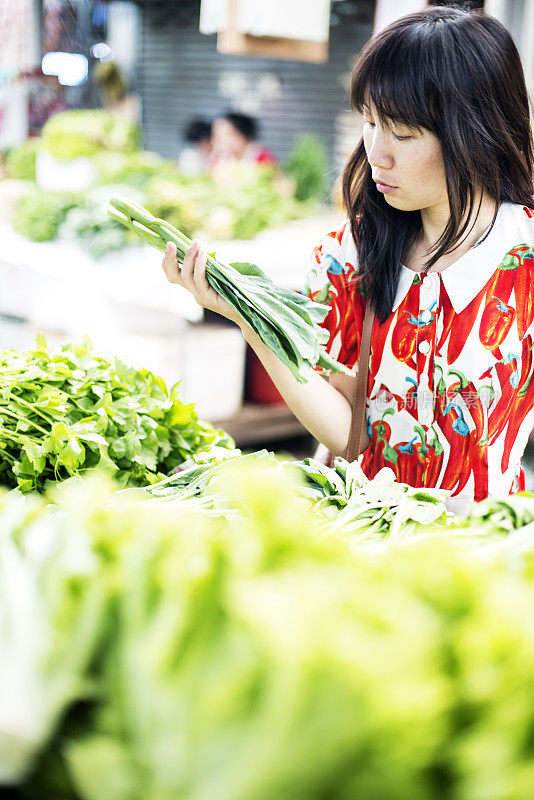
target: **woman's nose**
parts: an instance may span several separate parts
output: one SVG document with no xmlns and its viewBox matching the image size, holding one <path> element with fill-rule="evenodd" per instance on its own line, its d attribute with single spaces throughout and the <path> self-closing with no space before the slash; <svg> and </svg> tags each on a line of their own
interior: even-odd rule
<svg viewBox="0 0 534 800">
<path fill-rule="evenodd" d="M 393 157 L 384 138 L 379 132 L 375 131 L 371 136 L 366 143 L 366 152 L 368 161 L 371 166 L 381 169 L 388 169 L 393 167 Z"/>
</svg>

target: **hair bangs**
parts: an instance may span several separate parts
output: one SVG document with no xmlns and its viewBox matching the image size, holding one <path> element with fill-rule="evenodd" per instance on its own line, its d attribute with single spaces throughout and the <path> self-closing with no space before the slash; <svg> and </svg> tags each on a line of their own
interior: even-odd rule
<svg viewBox="0 0 534 800">
<path fill-rule="evenodd" d="M 399 123 L 418 130 L 427 129 L 436 134 L 438 121 L 432 117 L 431 110 L 435 105 L 432 100 L 434 93 L 431 79 L 423 67 L 420 49 L 417 42 L 404 42 L 401 49 L 396 41 L 390 41 L 390 37 L 380 35 L 373 40 L 373 47 L 362 53 L 353 73 L 351 91 L 352 106 L 361 113 L 372 103 L 382 123 Z"/>
</svg>

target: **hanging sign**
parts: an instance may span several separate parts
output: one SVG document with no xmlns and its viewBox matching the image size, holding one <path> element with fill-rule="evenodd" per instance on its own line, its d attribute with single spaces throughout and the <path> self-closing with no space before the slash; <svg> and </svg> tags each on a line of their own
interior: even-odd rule
<svg viewBox="0 0 534 800">
<path fill-rule="evenodd" d="M 320 63 L 328 62 L 328 46 L 330 7 L 330 0 L 293 0 L 288 4 L 287 0 L 272 0 L 268 3 L 263 0 L 201 0 L 200 31 L 206 34 L 217 33 L 217 50 L 224 54 L 245 55 Z"/>
</svg>

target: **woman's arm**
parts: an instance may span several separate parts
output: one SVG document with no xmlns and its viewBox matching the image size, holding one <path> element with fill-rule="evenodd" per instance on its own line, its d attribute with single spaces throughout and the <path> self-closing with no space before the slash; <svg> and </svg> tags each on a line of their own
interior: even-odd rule
<svg viewBox="0 0 534 800">
<path fill-rule="evenodd" d="M 175 245 L 169 244 L 162 263 L 167 279 L 188 289 L 200 305 L 233 321 L 240 327 L 247 342 L 255 352 L 291 410 L 308 431 L 336 455 L 343 455 L 347 444 L 351 419 L 351 400 L 354 380 L 347 376 L 334 376 L 329 383 L 310 367 L 307 382 L 302 384 L 295 379 L 286 365 L 264 344 L 256 333 L 218 293 L 208 284 L 205 273 L 206 255 L 196 240 L 191 246 L 185 255 L 182 268 L 178 268 Z"/>
<path fill-rule="evenodd" d="M 287 366 L 263 343 L 258 335 L 241 319 L 239 323 L 247 342 L 255 352 L 290 409 L 309 432 L 335 455 L 343 455 L 347 445 L 351 420 L 351 404 L 344 394 L 322 378 L 319 373 L 310 368 L 307 383 L 299 383 L 294 377 Z"/>
</svg>

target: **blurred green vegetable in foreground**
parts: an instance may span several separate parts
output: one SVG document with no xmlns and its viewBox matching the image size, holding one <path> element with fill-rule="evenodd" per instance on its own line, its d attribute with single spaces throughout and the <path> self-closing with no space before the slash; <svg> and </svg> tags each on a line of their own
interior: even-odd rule
<svg viewBox="0 0 534 800">
<path fill-rule="evenodd" d="M 12 493 L 0 500 L 0 654 L 11 654 L 21 625 L 41 646 L 22 653 L 25 662 L 0 658 L 0 776 L 15 785 L 14 797 L 62 800 L 354 800 L 531 800 L 534 783 L 534 537 L 514 561 L 497 552 L 481 559 L 479 546 L 465 546 L 462 533 L 394 538 L 376 548 L 350 546 L 299 498 L 297 479 L 257 463 L 258 471 L 237 469 L 230 458 L 214 489 L 238 515 L 215 517 L 171 503 L 137 502 L 89 480 L 73 479 L 48 496 L 57 507 L 46 507 Z M 6 552 L 19 560 L 18 602 L 13 602 Z M 74 635 L 81 655 L 75 659 L 65 642 Z M 40 597 L 39 613 L 33 614 L 27 595 Z M 74 687 L 71 692 L 49 693 L 52 685 Z M 517 532 L 497 539 L 512 545 Z M 72 623 L 77 617 L 88 621 L 76 631 Z"/>
</svg>

